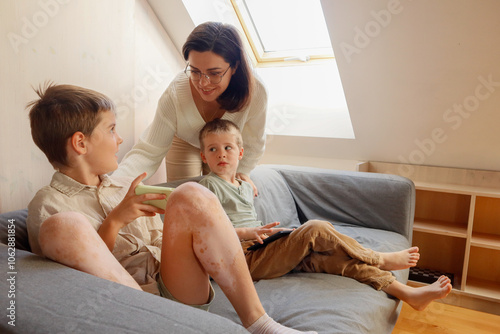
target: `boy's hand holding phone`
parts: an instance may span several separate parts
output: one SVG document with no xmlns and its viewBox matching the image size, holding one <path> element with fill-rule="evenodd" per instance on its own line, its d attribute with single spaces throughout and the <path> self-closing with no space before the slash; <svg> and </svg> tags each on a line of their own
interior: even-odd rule
<svg viewBox="0 0 500 334">
<path fill-rule="evenodd" d="M 163 194 L 167 197 L 159 199 L 153 199 L 145 201 L 142 203 L 152 205 L 163 210 L 165 210 L 168 197 L 176 188 L 163 187 L 155 186 L 141 185 L 137 185 L 135 189 L 135 195 L 152 194 Z"/>
<path fill-rule="evenodd" d="M 123 200 L 112 210 L 109 213 L 102 223 L 98 231 L 99 234 L 110 250 L 112 251 L 115 243 L 116 237 L 120 229 L 126 226 L 139 217 L 144 216 L 155 216 L 157 213 L 164 214 L 165 210 L 149 204 L 145 204 L 144 202 L 151 201 L 166 201 L 167 194 L 163 193 L 147 193 L 139 195 L 136 195 L 135 190 L 146 176 L 145 172 L 136 178 L 131 184 Z"/>
<path fill-rule="evenodd" d="M 123 200 L 109 214 L 106 220 L 111 220 L 116 223 L 121 227 L 125 226 L 139 217 L 144 216 L 153 216 L 158 213 L 165 214 L 164 205 L 162 209 L 146 202 L 152 201 L 166 202 L 167 195 L 163 192 L 157 193 L 150 192 L 136 195 L 136 188 L 140 186 L 140 182 L 146 177 L 146 173 L 143 173 L 134 180 Z"/>
</svg>

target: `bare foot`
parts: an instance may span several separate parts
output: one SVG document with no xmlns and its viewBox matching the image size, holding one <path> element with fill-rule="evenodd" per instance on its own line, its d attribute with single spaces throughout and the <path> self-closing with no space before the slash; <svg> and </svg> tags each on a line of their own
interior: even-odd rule
<svg viewBox="0 0 500 334">
<path fill-rule="evenodd" d="M 412 247 L 398 252 L 384 253 L 380 253 L 380 259 L 378 267 L 383 270 L 400 270 L 405 269 L 416 266 L 421 254 L 418 253 L 419 249 L 418 247 Z"/>
<path fill-rule="evenodd" d="M 437 281 L 430 285 L 417 288 L 413 288 L 405 300 L 410 306 L 419 311 L 423 310 L 433 301 L 439 299 L 445 298 L 450 292 L 452 288 L 449 278 L 443 275 L 439 277 Z"/>
</svg>

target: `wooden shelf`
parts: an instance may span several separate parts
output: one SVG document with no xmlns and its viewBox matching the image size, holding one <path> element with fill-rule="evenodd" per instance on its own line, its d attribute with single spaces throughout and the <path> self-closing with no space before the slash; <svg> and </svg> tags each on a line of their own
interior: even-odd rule
<svg viewBox="0 0 500 334">
<path fill-rule="evenodd" d="M 414 224 L 414 231 L 443 235 L 447 236 L 463 238 L 467 238 L 467 227 L 456 224 L 434 220 L 422 220 L 415 217 Z"/>
<path fill-rule="evenodd" d="M 419 266 L 444 272 L 453 272 L 458 279 L 453 286 L 462 294 L 478 300 L 487 298 L 500 304 L 500 232 L 500 171 L 490 171 L 400 164 L 370 161 L 359 165 L 359 171 L 401 175 L 414 181 L 416 192 L 416 200 L 413 238 L 421 253 Z"/>
<path fill-rule="evenodd" d="M 500 250 L 500 236 L 490 234 L 482 233 L 473 233 L 472 235 L 471 242 L 471 246 L 487 248 L 496 250 Z"/>
<path fill-rule="evenodd" d="M 492 298 L 500 300 L 500 284 L 493 282 L 469 277 L 467 281 L 465 292 L 478 295 Z"/>
<path fill-rule="evenodd" d="M 456 184 L 435 183 L 431 182 L 418 181 L 414 181 L 416 189 L 436 191 L 441 191 L 441 192 L 461 194 L 471 195 L 500 198 L 500 189 L 481 187 L 471 186 Z"/>
</svg>

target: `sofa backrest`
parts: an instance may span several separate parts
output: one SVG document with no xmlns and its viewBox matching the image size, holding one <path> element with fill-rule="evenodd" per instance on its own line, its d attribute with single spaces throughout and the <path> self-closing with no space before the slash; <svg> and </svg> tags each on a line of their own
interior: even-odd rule
<svg viewBox="0 0 500 334">
<path fill-rule="evenodd" d="M 273 168 L 269 168 L 265 166 L 259 166 L 252 171 L 250 177 L 258 189 L 259 195 L 253 199 L 258 218 L 265 224 L 277 221 L 281 223 L 278 227 L 294 228 L 299 227 L 301 223 L 299 218 L 299 214 L 297 210 L 296 204 L 288 185 L 281 173 Z"/>
<path fill-rule="evenodd" d="M 296 204 L 301 223 L 307 220 L 316 219 L 326 220 L 336 224 L 345 224 L 391 231 L 401 234 L 411 240 L 415 206 L 415 188 L 413 182 L 406 178 L 394 175 L 380 174 L 293 166 L 273 165 L 266 166 L 280 173 L 286 182 Z"/>
</svg>

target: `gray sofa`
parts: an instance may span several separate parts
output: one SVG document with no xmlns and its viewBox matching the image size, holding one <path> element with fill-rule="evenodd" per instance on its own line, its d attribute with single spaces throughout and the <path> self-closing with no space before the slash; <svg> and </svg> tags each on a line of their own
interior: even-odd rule
<svg viewBox="0 0 500 334">
<path fill-rule="evenodd" d="M 0 281 L 1 309 L 0 332 L 17 333 L 246 333 L 232 307 L 215 283 L 216 297 L 210 312 L 204 312 L 143 292 L 138 291 L 71 269 L 30 253 L 25 223 L 26 209 L 0 214 L 0 255 L 2 272 Z M 261 193 L 255 200 L 258 216 L 264 222 L 279 221 L 285 226 L 295 227 L 307 220 L 317 218 L 331 221 L 338 230 L 353 237 L 366 246 L 379 251 L 401 250 L 410 246 L 414 211 L 415 191 L 413 183 L 408 179 L 396 176 L 289 166 L 263 165 L 256 168 L 251 175 Z M 390 333 L 395 325 L 401 306 L 399 301 L 382 292 L 348 278 L 324 274 L 290 273 L 281 278 L 258 281 L 255 285 L 266 311 L 275 319 L 283 324 L 301 330 L 315 330 L 319 333 Z M 409 270 L 393 272 L 399 281 L 406 283 Z"/>
</svg>

